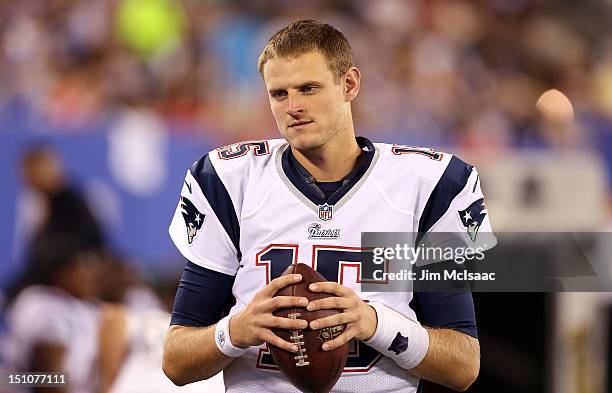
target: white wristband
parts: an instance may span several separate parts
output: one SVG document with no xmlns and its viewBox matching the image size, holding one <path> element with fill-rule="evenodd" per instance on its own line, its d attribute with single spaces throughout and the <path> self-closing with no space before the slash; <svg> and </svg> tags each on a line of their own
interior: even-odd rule
<svg viewBox="0 0 612 393">
<path fill-rule="evenodd" d="M 220 320 L 216 325 L 215 334 L 215 341 L 217 346 L 221 352 L 228 356 L 233 357 L 239 357 L 248 351 L 248 347 L 246 348 L 239 348 L 234 346 L 231 341 L 229 327 L 229 323 L 232 315 L 228 315 Z"/>
<path fill-rule="evenodd" d="M 373 336 L 368 340 L 364 341 L 364 343 L 395 361 L 399 366 L 405 369 L 411 369 L 417 366 L 423 359 L 427 353 L 429 345 L 429 335 L 426 329 L 421 326 L 418 322 L 412 320 L 400 313 L 380 303 L 374 302 L 367 303 L 374 308 L 376 312 L 378 321 L 376 330 Z"/>
</svg>

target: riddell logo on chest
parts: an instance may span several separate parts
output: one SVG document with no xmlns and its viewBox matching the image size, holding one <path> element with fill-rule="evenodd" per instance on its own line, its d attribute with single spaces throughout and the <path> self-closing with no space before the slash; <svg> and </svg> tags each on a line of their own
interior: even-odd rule
<svg viewBox="0 0 612 393">
<path fill-rule="evenodd" d="M 340 234 L 341 230 L 339 228 L 333 229 L 323 229 L 320 224 L 316 223 L 312 223 L 308 228 L 308 239 L 336 239 L 340 238 Z"/>
</svg>

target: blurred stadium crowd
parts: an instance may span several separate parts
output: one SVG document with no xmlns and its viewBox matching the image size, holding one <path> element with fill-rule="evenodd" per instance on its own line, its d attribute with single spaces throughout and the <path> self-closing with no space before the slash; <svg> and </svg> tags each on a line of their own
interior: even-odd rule
<svg viewBox="0 0 612 393">
<path fill-rule="evenodd" d="M 222 144 L 277 135 L 255 65 L 259 50 L 272 32 L 296 17 L 321 17 L 341 28 L 349 38 L 364 76 L 362 93 L 354 111 L 359 131 L 379 139 L 409 141 L 413 144 L 494 148 L 579 146 L 602 149 L 601 140 L 610 148 L 609 134 L 612 120 L 612 54 L 609 4 L 603 1 L 565 2 L 520 0 L 508 2 L 495 0 L 455 1 L 388 0 L 379 2 L 342 0 L 297 2 L 278 0 L 259 2 L 243 1 L 157 0 L 26 0 L 17 2 L 3 1 L 0 5 L 0 104 L 3 129 L 66 132 L 91 132 L 103 130 L 122 107 L 138 107 L 153 111 L 169 133 L 194 133 Z M 578 114 L 579 128 L 554 132 L 539 127 L 534 105 L 543 91 L 555 87 L 569 96 Z"/>
<path fill-rule="evenodd" d="M 184 0 L 0 0 L 0 132 L 5 134 L 62 135 L 108 135 L 120 126 L 141 128 L 138 138 L 151 140 L 186 136 L 216 147 L 242 140 L 279 137 L 255 62 L 270 34 L 297 18 L 319 19 L 340 27 L 351 43 L 363 78 L 361 92 L 353 108 L 357 132 L 376 141 L 440 147 L 495 161 L 524 150 L 560 154 L 577 151 L 593 156 L 605 175 L 599 180 L 610 204 L 612 192 L 612 3 L 604 1 L 494 0 L 366 0 L 260 1 Z M 75 382 L 70 391 L 89 392 L 169 391 L 171 387 L 160 372 L 161 340 L 169 319 L 168 312 L 177 280 L 174 276 L 147 288 L 132 267 L 112 252 L 101 224 L 61 168 L 61 159 L 45 146 L 36 146 L 20 159 L 25 182 L 40 197 L 38 222 L 31 223 L 22 277 L 6 290 L 6 303 L 11 306 L 0 317 L 1 369 L 70 369 Z M 568 105 L 556 96 L 548 103 L 542 93 L 557 88 L 572 103 Z M 600 216 L 609 224 L 611 210 L 567 213 Z M 127 150 L 122 153 L 136 160 L 153 154 Z M 537 184 L 526 180 L 527 200 Z M 519 221 L 518 216 L 505 205 L 510 220 Z M 536 391 L 516 385 L 509 385 L 515 391 Z M 154 188 L 130 191 L 155 194 Z M 30 363 L 34 352 L 40 362 Z M 165 166 L 150 171 L 162 174 Z M 153 229 L 165 235 L 166 227 Z"/>
</svg>

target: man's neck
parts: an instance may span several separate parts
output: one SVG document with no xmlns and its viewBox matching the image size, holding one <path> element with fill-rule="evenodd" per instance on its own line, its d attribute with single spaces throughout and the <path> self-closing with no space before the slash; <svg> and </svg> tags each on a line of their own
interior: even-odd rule
<svg viewBox="0 0 612 393">
<path fill-rule="evenodd" d="M 292 148 L 292 152 L 298 162 L 314 177 L 317 182 L 326 182 L 339 181 L 343 179 L 354 169 L 358 162 L 358 159 L 362 152 L 354 137 L 342 144 L 328 144 L 320 149 L 307 151 L 302 151 Z"/>
</svg>

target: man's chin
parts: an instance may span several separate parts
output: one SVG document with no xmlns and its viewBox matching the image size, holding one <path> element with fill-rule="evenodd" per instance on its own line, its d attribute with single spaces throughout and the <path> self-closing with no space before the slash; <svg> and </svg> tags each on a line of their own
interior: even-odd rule
<svg viewBox="0 0 612 393">
<path fill-rule="evenodd" d="M 302 151 L 308 151 L 315 150 L 321 147 L 322 143 L 318 140 L 311 138 L 300 136 L 301 137 L 290 138 L 286 138 L 286 139 L 292 148 Z"/>
<path fill-rule="evenodd" d="M 305 152 L 319 149 L 325 145 L 334 136 L 320 129 L 319 124 L 311 124 L 307 130 L 294 130 L 290 128 L 285 129 L 281 134 L 288 143 L 295 149 Z"/>
</svg>

